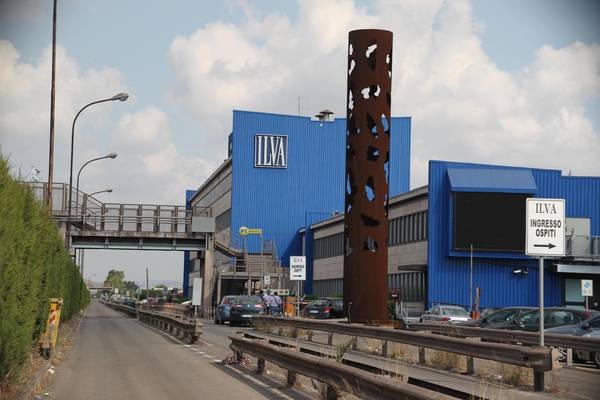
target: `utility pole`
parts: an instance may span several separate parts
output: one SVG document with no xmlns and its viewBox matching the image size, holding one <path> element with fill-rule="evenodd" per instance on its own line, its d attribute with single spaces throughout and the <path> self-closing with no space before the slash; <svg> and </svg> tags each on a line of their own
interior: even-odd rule
<svg viewBox="0 0 600 400">
<path fill-rule="evenodd" d="M 50 214 L 52 211 L 52 197 L 53 175 L 54 149 L 54 131 L 55 97 L 55 81 L 56 59 L 56 30 L 57 8 L 57 0 L 54 0 L 53 9 L 53 28 L 52 51 L 51 85 L 51 99 L 50 122 L 49 156 L 49 163 L 47 187 L 46 201 Z"/>
<path fill-rule="evenodd" d="M 146 268 L 146 291 L 147 289 L 146 296 L 147 304 L 149 304 L 149 285 L 148 272 L 148 268 Z"/>
</svg>

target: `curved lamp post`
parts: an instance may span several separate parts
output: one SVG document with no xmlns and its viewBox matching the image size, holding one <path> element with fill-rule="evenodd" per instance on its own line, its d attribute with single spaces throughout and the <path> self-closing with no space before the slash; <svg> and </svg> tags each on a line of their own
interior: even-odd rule
<svg viewBox="0 0 600 400">
<path fill-rule="evenodd" d="M 79 188 L 80 175 L 83 169 L 89 164 L 96 161 L 104 159 L 115 159 L 118 155 L 115 153 L 110 153 L 104 156 L 95 158 L 90 160 L 83 164 L 81 168 L 79 170 L 77 175 L 76 186 L 76 214 L 78 211 Z"/>
<path fill-rule="evenodd" d="M 88 104 L 79 110 L 75 117 L 73 121 L 72 128 L 71 144 L 70 163 L 69 186 L 68 215 L 66 230 L 66 237 L 67 247 L 70 248 L 70 232 L 72 209 L 72 190 L 73 168 L 74 137 L 75 128 L 75 124 L 80 114 L 87 108 L 93 105 L 100 103 L 111 101 L 126 101 L 129 96 L 127 93 L 120 93 L 110 98 L 95 101 Z"/>
<path fill-rule="evenodd" d="M 88 195 L 89 197 L 93 197 L 91 196 L 102 193 L 110 193 L 114 190 L 112 188 L 108 188 L 103 190 L 94 192 Z"/>
</svg>

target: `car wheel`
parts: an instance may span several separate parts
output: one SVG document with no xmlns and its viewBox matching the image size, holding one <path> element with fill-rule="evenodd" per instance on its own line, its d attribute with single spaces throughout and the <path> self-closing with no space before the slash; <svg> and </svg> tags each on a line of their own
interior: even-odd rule
<svg viewBox="0 0 600 400">
<path fill-rule="evenodd" d="M 219 324 L 219 318 L 218 320 L 217 315 L 215 315 L 214 320 L 214 324 Z"/>
<path fill-rule="evenodd" d="M 223 325 L 225 324 L 225 321 L 221 316 L 220 320 L 220 324 Z"/>
<path fill-rule="evenodd" d="M 595 352 L 590 355 L 591 360 L 593 361 L 596 366 L 596 367 L 600 368 L 600 352 Z"/>
</svg>

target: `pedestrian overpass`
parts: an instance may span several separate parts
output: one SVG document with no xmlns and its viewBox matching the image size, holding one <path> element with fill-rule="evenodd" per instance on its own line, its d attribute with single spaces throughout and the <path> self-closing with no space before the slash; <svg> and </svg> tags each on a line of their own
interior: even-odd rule
<svg viewBox="0 0 600 400">
<path fill-rule="evenodd" d="M 189 207 L 177 205 L 128 204 L 116 203 L 103 203 L 90 195 L 73 189 L 72 199 L 69 238 L 72 249 L 100 249 L 180 251 L 184 250 L 197 251 L 205 251 L 215 230 L 215 221 L 210 208 Z M 53 183 L 52 194 L 53 200 L 52 213 L 53 219 L 58 222 L 60 227 L 65 231 L 69 219 L 68 215 L 69 185 L 60 183 Z M 47 183 L 43 182 L 30 183 L 37 198 L 45 202 L 47 194 Z"/>
</svg>

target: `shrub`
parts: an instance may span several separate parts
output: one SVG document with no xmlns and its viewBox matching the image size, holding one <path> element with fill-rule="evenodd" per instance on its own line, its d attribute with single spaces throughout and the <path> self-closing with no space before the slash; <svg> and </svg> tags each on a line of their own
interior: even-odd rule
<svg viewBox="0 0 600 400">
<path fill-rule="evenodd" d="M 48 311 L 50 297 L 60 297 L 64 301 L 60 320 L 68 320 L 89 303 L 89 293 L 76 267 L 64 246 L 63 241 L 47 210 L 35 197 L 31 189 L 24 184 L 16 181 L 10 176 L 7 160 L 0 156 L 0 273 L 0 384 L 8 374 L 11 381 L 17 377 L 33 345 L 37 345 L 37 341 L 44 329 Z"/>
</svg>

